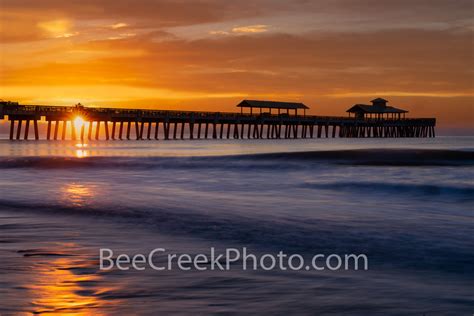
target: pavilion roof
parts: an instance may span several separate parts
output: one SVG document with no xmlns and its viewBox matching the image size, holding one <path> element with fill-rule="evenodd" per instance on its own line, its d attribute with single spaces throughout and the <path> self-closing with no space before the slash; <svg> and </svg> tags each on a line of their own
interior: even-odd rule
<svg viewBox="0 0 474 316">
<path fill-rule="evenodd" d="M 352 113 L 356 112 L 375 113 L 406 113 L 409 111 L 390 106 L 369 105 L 363 104 L 356 104 L 346 111 Z"/>
<path fill-rule="evenodd" d="M 302 103 L 288 102 L 273 101 L 257 100 L 243 100 L 236 106 L 238 107 L 242 107 L 263 108 L 267 108 L 288 109 L 310 109 L 306 105 Z"/>
</svg>

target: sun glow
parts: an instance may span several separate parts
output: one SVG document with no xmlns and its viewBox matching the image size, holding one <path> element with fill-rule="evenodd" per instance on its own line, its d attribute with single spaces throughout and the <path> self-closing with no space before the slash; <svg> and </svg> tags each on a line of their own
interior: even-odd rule
<svg viewBox="0 0 474 316">
<path fill-rule="evenodd" d="M 84 126 L 85 122 L 83 118 L 79 116 L 77 116 L 74 120 L 74 126 L 76 130 L 79 130 Z"/>
</svg>

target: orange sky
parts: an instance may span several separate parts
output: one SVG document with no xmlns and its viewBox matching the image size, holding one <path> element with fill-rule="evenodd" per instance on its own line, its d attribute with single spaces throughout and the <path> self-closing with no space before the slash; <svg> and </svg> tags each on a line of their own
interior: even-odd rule
<svg viewBox="0 0 474 316">
<path fill-rule="evenodd" d="M 472 1 L 427 0 L 339 0 L 325 1 L 243 0 L 239 1 L 105 0 L 66 1 L 62 0 L 0 0 L 0 98 L 25 103 L 102 105 L 231 111 L 242 98 L 257 98 L 292 101 L 302 101 L 311 106 L 311 113 L 340 115 L 354 103 L 366 103 L 374 97 L 385 97 L 393 105 L 409 110 L 411 116 L 437 117 L 440 126 L 445 129 L 470 129 L 474 128 L 473 87 L 473 36 L 474 26 Z"/>
</svg>

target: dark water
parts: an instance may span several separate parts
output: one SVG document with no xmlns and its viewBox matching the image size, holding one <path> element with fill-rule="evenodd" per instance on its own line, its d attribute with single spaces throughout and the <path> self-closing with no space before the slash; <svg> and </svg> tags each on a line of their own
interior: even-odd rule
<svg viewBox="0 0 474 316">
<path fill-rule="evenodd" d="M 256 141 L 97 142 L 85 145 L 59 142 L 0 142 L 0 314 L 55 313 L 78 315 L 197 313 L 267 313 L 377 315 L 471 315 L 474 311 L 474 215 L 474 138 L 441 137 L 436 139 L 400 140 L 340 140 Z M 100 271 L 98 264 L 99 247 L 130 254 L 146 253 L 157 246 L 176 253 L 208 253 L 210 248 L 245 247 L 258 254 L 283 252 L 310 257 L 315 254 L 367 254 L 370 263 L 368 271 L 242 271 L 237 262 L 231 271 L 118 271 Z"/>
</svg>

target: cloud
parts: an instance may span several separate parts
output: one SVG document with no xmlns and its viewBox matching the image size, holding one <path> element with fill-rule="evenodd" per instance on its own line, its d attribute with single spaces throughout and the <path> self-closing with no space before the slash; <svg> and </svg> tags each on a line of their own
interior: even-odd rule
<svg viewBox="0 0 474 316">
<path fill-rule="evenodd" d="M 231 1 L 209 0 L 194 1 L 190 0 L 136 0 L 131 5 L 130 0 L 83 0 L 79 1 L 47 0 L 1 0 L 2 11 L 14 12 L 31 15 L 52 15 L 69 17 L 79 21 L 103 20 L 137 22 L 143 27 L 153 27 L 157 28 L 198 24 L 232 20 L 244 16 L 250 17 L 261 15 L 264 7 L 262 3 L 258 4 L 247 2 L 235 4 Z"/>
<path fill-rule="evenodd" d="M 260 33 L 267 32 L 267 30 L 268 26 L 266 25 L 258 24 L 260 25 L 253 25 L 236 27 L 232 28 L 232 32 L 235 33 Z"/>
<path fill-rule="evenodd" d="M 64 19 L 60 19 L 58 20 L 42 21 L 37 24 L 39 28 L 45 32 L 48 35 L 52 37 L 58 38 L 63 37 L 68 37 L 72 36 L 73 33 L 69 32 L 72 26 L 72 22 L 68 20 Z"/>
<path fill-rule="evenodd" d="M 219 35 L 223 36 L 232 35 L 241 35 L 245 34 L 246 35 L 258 33 L 264 33 L 268 31 L 268 25 L 258 24 L 260 25 L 254 25 L 244 26 L 234 27 L 229 31 L 219 30 L 215 30 L 209 31 L 210 36 L 211 35 Z"/>
<path fill-rule="evenodd" d="M 122 33 L 116 36 L 111 36 L 107 38 L 110 40 L 115 40 L 124 39 L 130 37 L 136 36 L 136 34 L 134 33 Z"/>
<path fill-rule="evenodd" d="M 214 35 L 229 35 L 230 33 L 226 31 L 210 31 L 209 34 Z"/>
<path fill-rule="evenodd" d="M 56 36 L 55 38 L 68 38 L 79 35 L 79 32 L 76 32 L 72 33 L 67 33 L 61 34 Z"/>
<path fill-rule="evenodd" d="M 446 93 L 428 92 L 406 91 L 372 91 L 364 92 L 358 91 L 360 92 L 349 92 L 337 93 L 325 95 L 327 97 L 343 98 L 354 97 L 363 97 L 370 98 L 374 96 L 382 95 L 386 96 L 403 97 L 419 97 L 442 98 L 453 98 L 470 97 L 474 97 L 474 91 L 470 91 L 453 93 Z"/>
<path fill-rule="evenodd" d="M 119 22 L 121 23 L 116 23 L 109 26 L 110 28 L 114 29 L 118 29 L 123 28 L 129 26 L 127 23 L 125 23 Z"/>
</svg>

